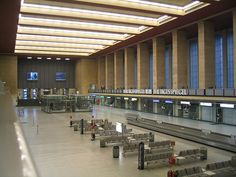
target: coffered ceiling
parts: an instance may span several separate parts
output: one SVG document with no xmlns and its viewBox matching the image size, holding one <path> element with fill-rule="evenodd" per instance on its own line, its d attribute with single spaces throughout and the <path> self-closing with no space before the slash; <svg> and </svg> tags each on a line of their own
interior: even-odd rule
<svg viewBox="0 0 236 177">
<path fill-rule="evenodd" d="M 190 13 L 204 7 L 208 6 L 210 4 L 204 2 L 188 0 L 130 0 L 44 0 L 22 0 L 20 9 L 15 46 L 15 54 L 47 54 L 58 55 L 81 56 L 89 56 L 116 44 L 126 40 L 158 26 L 162 25 L 179 17 Z"/>
<path fill-rule="evenodd" d="M 2 0 L 0 3 L 0 21 L 2 25 L 0 29 L 0 53 L 14 53 L 17 55 L 44 55 L 80 57 L 102 55 L 139 41 L 140 41 L 171 29 L 198 19 L 203 18 L 207 15 L 217 12 L 218 13 L 225 8 L 233 8 L 235 4 L 235 0 L 204 0 L 196 1 L 198 0 L 20 0 Z"/>
</svg>

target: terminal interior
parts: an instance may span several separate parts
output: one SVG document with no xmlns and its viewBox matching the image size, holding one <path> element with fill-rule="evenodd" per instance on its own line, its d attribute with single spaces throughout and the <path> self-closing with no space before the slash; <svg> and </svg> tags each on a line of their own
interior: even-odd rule
<svg viewBox="0 0 236 177">
<path fill-rule="evenodd" d="M 114 0 L 110 1 L 98 0 L 12 0 L 12 2 L 0 1 L 0 123 L 0 177 L 11 177 L 130 177 L 232 177 L 236 177 L 236 26 L 236 0 Z"/>
</svg>

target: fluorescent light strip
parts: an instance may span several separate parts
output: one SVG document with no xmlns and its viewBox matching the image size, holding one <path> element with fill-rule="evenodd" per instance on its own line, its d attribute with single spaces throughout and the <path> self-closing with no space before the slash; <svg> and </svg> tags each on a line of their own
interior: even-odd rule
<svg viewBox="0 0 236 177">
<path fill-rule="evenodd" d="M 20 40 L 16 40 L 16 45 L 22 45 L 35 46 L 56 47 L 73 48 L 77 48 L 94 49 L 104 49 L 104 46 L 102 45 L 98 45 L 94 44 L 94 45 L 83 44 L 67 43 L 50 42 L 34 41 L 28 41 Z"/>
<path fill-rule="evenodd" d="M 201 107 L 202 106 L 206 106 L 211 107 L 212 105 L 212 103 L 204 102 L 200 102 Z"/>
<path fill-rule="evenodd" d="M 93 30 L 102 31 L 119 32 L 124 33 L 139 34 L 139 32 L 138 28 L 125 26 L 117 25 L 112 25 L 97 23 L 82 22 L 63 20 L 54 19 L 40 18 L 32 17 L 28 17 L 22 16 L 20 13 L 19 18 L 19 24 L 36 25 L 43 26 L 62 27 L 70 28 L 81 29 Z"/>
<path fill-rule="evenodd" d="M 56 14 L 60 16 L 69 17 L 83 18 L 90 19 L 103 20 L 107 21 L 120 22 L 126 23 L 139 24 L 153 26 L 157 26 L 156 18 L 146 17 L 131 15 L 115 13 L 106 12 L 96 11 L 81 9 L 69 8 L 54 6 L 45 5 L 37 4 L 32 4 L 26 3 L 28 4 L 23 4 L 21 7 L 21 12 L 25 12 L 29 13 L 40 14 L 54 15 Z M 40 9 L 40 11 L 37 10 Z"/>
<path fill-rule="evenodd" d="M 15 53 L 22 54 L 46 54 L 57 55 L 61 55 L 66 56 L 64 55 L 69 56 L 88 56 L 91 54 L 87 53 L 79 53 L 65 52 L 45 51 L 40 51 L 24 50 L 15 50 Z"/>
<path fill-rule="evenodd" d="M 18 50 L 33 50 L 48 51 L 52 51 L 67 52 L 76 52 L 89 53 L 93 53 L 97 51 L 93 49 L 85 49 L 69 48 L 64 48 L 48 47 L 44 47 L 40 46 L 42 47 L 34 46 L 15 46 L 15 49 Z"/>
<path fill-rule="evenodd" d="M 66 36 L 79 37 L 94 38 L 120 40 L 125 40 L 125 36 L 123 34 L 109 33 L 98 32 L 84 31 L 70 30 L 66 30 L 51 28 L 30 27 L 22 26 L 18 25 L 18 33 L 22 33 L 37 34 L 55 35 Z"/>
<path fill-rule="evenodd" d="M 113 6 L 122 7 L 129 7 L 134 9 L 138 9 L 151 11 L 163 13 L 178 15 L 183 15 L 185 14 L 185 10 L 188 10 L 197 6 L 199 6 L 203 4 L 203 3 L 199 1 L 195 1 L 188 4 L 184 6 L 181 6 L 164 3 L 153 2 L 141 0 L 109 0 L 109 5 Z M 107 5 L 107 0 L 74 0 L 76 1 L 83 2 L 94 3 L 98 4 Z"/>
<path fill-rule="evenodd" d="M 64 37 L 56 36 L 40 35 L 22 34 L 17 34 L 17 40 L 29 40 L 42 41 L 59 42 L 75 43 L 80 44 L 97 44 L 108 45 L 108 46 L 112 45 L 117 41 L 113 40 L 95 39 L 86 38 L 82 38 Z"/>
<path fill-rule="evenodd" d="M 230 104 L 222 103 L 221 102 L 220 107 L 225 108 L 234 108 L 234 104 Z"/>
</svg>

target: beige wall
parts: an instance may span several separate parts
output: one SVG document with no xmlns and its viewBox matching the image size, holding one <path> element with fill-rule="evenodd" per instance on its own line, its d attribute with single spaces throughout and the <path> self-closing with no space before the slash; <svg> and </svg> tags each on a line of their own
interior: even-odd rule
<svg viewBox="0 0 236 177">
<path fill-rule="evenodd" d="M 0 55 L 0 80 L 6 82 L 6 86 L 11 90 L 9 91 L 13 94 L 16 94 L 17 92 L 17 57 L 15 56 L 8 56 Z"/>
<path fill-rule="evenodd" d="M 75 84 L 77 89 L 79 90 L 80 94 L 86 94 L 88 93 L 89 85 L 92 84 L 97 84 L 97 64 L 97 60 L 95 59 L 80 59 L 76 62 L 75 77 Z"/>
</svg>

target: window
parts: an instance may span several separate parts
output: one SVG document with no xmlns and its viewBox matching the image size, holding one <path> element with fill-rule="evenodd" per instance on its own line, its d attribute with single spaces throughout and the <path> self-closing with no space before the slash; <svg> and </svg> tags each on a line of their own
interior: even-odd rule
<svg viewBox="0 0 236 177">
<path fill-rule="evenodd" d="M 216 88 L 222 88 L 224 87 L 223 70 L 223 36 L 221 34 L 217 34 L 215 40 L 215 84 Z"/>
<path fill-rule="evenodd" d="M 195 40 L 190 40 L 189 53 L 190 67 L 189 71 L 190 77 L 190 88 L 193 89 L 198 89 L 199 86 L 197 85 L 199 84 L 198 79 L 198 72 L 199 74 L 198 67 L 198 43 L 197 39 L 193 39 Z"/>
<path fill-rule="evenodd" d="M 227 76 L 228 74 L 227 83 L 227 87 L 230 88 L 234 88 L 234 51 L 233 38 L 233 34 L 232 30 L 231 30 L 227 32 Z"/>
<path fill-rule="evenodd" d="M 167 45 L 165 49 L 165 84 L 166 88 L 170 88 L 168 89 L 172 88 L 172 57 L 171 53 L 172 55 L 172 50 L 171 45 Z"/>
</svg>

